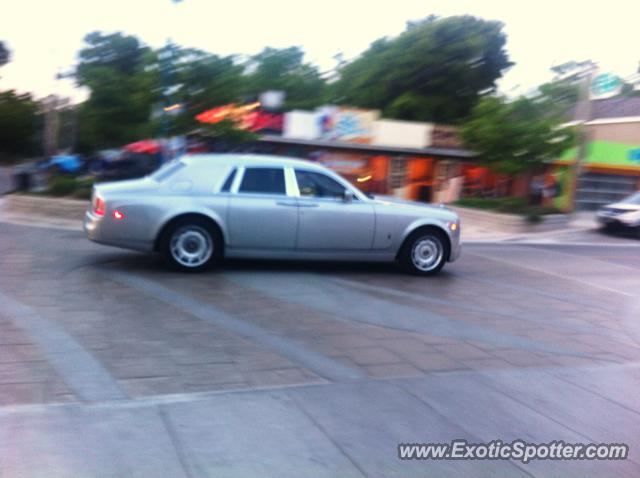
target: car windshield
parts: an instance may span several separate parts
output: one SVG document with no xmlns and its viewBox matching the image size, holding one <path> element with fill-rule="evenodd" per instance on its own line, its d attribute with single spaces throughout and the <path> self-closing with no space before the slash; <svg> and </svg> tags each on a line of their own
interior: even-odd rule
<svg viewBox="0 0 640 478">
<path fill-rule="evenodd" d="M 638 193 L 633 194 L 622 201 L 622 202 L 630 204 L 640 204 L 640 192 L 636 192 Z"/>
<path fill-rule="evenodd" d="M 173 160 L 168 162 L 163 165 L 153 173 L 148 176 L 156 182 L 163 182 L 185 166 L 185 164 L 178 160 Z"/>
</svg>

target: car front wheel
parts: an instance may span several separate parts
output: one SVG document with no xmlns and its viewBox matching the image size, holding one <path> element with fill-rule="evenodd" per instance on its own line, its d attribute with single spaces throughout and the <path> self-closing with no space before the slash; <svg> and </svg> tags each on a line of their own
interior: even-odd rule
<svg viewBox="0 0 640 478">
<path fill-rule="evenodd" d="M 221 258 L 222 241 L 217 230 L 205 221 L 191 220 L 187 221 L 181 221 L 169 227 L 167 231 L 163 234 L 160 246 L 160 251 L 169 264 L 180 270 L 190 272 L 199 272 L 209 268 Z"/>
<path fill-rule="evenodd" d="M 405 242 L 399 255 L 399 261 L 402 267 L 408 272 L 413 274 L 426 276 L 435 274 L 440 271 L 446 262 L 449 253 L 448 248 L 448 243 L 444 237 L 444 234 L 434 230 L 426 230 L 424 231 L 418 231 L 410 236 Z"/>
</svg>

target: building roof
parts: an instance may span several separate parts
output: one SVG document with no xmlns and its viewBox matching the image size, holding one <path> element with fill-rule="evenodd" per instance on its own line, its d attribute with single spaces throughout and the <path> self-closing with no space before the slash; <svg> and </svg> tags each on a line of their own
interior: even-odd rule
<svg viewBox="0 0 640 478">
<path fill-rule="evenodd" d="M 590 120 L 617 118 L 634 117 L 640 117 L 640 97 L 627 97 L 625 98 L 612 98 L 592 101 L 591 104 Z M 575 118 L 578 111 L 578 104 L 571 110 L 571 118 Z"/>
<path fill-rule="evenodd" d="M 297 145 L 304 146 L 309 146 L 321 148 L 350 150 L 368 152 L 429 156 L 444 157 L 463 159 L 472 159 L 476 156 L 472 151 L 460 149 L 437 148 L 433 147 L 421 148 L 412 148 L 377 145 L 336 141 L 295 139 L 272 135 L 261 135 L 260 141 L 272 143 Z"/>
<path fill-rule="evenodd" d="M 592 119 L 610 118 L 614 118 L 636 116 L 634 117 L 640 116 L 640 97 L 631 97 L 627 98 L 614 98 L 603 100 L 594 101 L 592 107 Z"/>
</svg>

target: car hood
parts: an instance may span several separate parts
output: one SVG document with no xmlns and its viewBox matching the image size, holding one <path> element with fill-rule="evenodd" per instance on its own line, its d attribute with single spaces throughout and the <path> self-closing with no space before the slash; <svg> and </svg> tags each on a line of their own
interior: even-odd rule
<svg viewBox="0 0 640 478">
<path fill-rule="evenodd" d="M 432 210 L 438 210 L 453 211 L 442 204 L 434 204 L 412 201 L 404 199 L 397 198 L 392 196 L 373 196 L 374 202 L 378 204 L 391 205 L 396 205 L 400 206 L 413 207 L 424 208 Z"/>
<path fill-rule="evenodd" d="M 636 211 L 640 210 L 640 204 L 627 203 L 623 202 L 619 202 L 619 203 L 608 204 L 605 208 L 611 208 L 615 209 L 632 211 Z"/>
<path fill-rule="evenodd" d="M 97 192 L 103 195 L 122 194 L 141 193 L 147 191 L 153 190 L 158 188 L 158 183 L 147 177 L 144 178 L 101 183 L 96 184 L 95 188 Z"/>
<path fill-rule="evenodd" d="M 401 199 L 389 196 L 374 196 L 373 199 L 376 208 L 382 208 L 392 210 L 400 214 L 410 214 L 418 216 L 433 215 L 443 217 L 447 216 L 448 217 L 457 218 L 457 214 L 452 210 L 443 205 L 437 204 L 431 204 Z"/>
</svg>

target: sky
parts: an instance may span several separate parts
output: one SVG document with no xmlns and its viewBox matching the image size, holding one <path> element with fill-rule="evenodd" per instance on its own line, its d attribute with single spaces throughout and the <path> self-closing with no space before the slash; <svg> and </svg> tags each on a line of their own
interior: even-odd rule
<svg viewBox="0 0 640 478">
<path fill-rule="evenodd" d="M 0 0 L 0 38 L 12 52 L 11 63 L 0 69 L 0 90 L 12 88 L 41 97 L 52 93 L 71 97 L 80 102 L 87 93 L 75 88 L 71 80 L 55 80 L 56 73 L 70 70 L 76 61 L 86 33 L 97 30 L 108 32 L 120 31 L 135 35 L 150 46 L 160 47 L 170 38 L 179 45 L 198 48 L 217 54 L 254 54 L 266 46 L 279 47 L 302 46 L 306 53 L 305 59 L 327 71 L 335 66 L 334 56 L 341 51 L 347 60 L 355 57 L 377 38 L 397 35 L 404 30 L 407 21 L 419 19 L 431 14 L 446 16 L 465 14 L 503 21 L 508 38 L 507 49 L 511 60 L 516 63 L 499 82 L 499 91 L 511 96 L 526 92 L 551 78 L 550 67 L 565 61 L 591 59 L 599 63 L 602 69 L 625 77 L 636 71 L 640 60 L 640 44 L 638 40 L 640 4 L 637 0 L 610 0 L 606 2 L 563 0 L 475 0 L 421 0 L 323 0 L 314 2 L 307 0 L 184 0 L 177 4 L 169 0 Z"/>
</svg>

